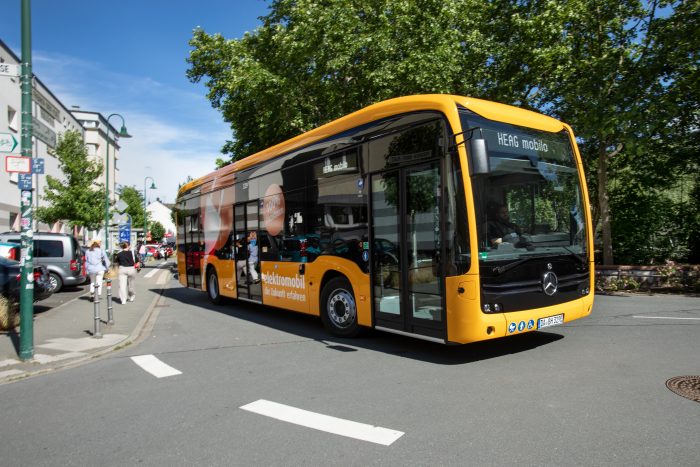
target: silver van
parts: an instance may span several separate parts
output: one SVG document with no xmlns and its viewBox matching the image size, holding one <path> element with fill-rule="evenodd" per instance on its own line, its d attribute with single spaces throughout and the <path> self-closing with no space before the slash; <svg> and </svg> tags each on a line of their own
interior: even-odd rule
<svg viewBox="0 0 700 467">
<path fill-rule="evenodd" d="M 84 256 L 76 238 L 68 234 L 35 232 L 33 237 L 34 255 L 34 265 L 45 265 L 50 274 L 50 285 L 52 292 L 57 292 L 65 286 L 73 286 L 80 285 L 86 282 L 87 278 Z M 5 232 L 0 235 L 0 242 L 21 243 L 21 234 L 17 232 Z"/>
</svg>

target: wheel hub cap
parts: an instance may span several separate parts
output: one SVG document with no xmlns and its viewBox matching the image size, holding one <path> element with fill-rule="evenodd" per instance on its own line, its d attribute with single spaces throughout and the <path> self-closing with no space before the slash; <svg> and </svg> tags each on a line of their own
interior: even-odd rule
<svg viewBox="0 0 700 467">
<path fill-rule="evenodd" d="M 345 327 L 354 321 L 356 310 L 354 300 L 351 294 L 344 290 L 340 290 L 332 294 L 329 300 L 328 307 L 330 311 L 329 316 L 332 321 L 339 327 Z"/>
</svg>

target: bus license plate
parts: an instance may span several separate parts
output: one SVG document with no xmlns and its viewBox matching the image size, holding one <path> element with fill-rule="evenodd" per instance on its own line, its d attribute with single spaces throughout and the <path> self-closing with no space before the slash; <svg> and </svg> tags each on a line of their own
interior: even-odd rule
<svg viewBox="0 0 700 467">
<path fill-rule="evenodd" d="M 563 324 L 564 320 L 564 314 L 561 314 L 548 317 L 538 319 L 538 329 L 559 325 Z"/>
</svg>

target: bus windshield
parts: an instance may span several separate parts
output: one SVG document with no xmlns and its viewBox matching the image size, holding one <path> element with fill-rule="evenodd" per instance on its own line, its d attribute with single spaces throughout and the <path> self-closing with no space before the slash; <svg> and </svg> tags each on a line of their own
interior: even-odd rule
<svg viewBox="0 0 700 467">
<path fill-rule="evenodd" d="M 564 130 L 556 134 L 493 121 L 464 111 L 461 115 L 463 129 L 473 129 L 474 138 L 480 136 L 486 140 L 489 163 L 489 173 L 472 177 L 477 220 L 480 263 L 512 263 L 529 258 L 539 258 L 549 256 L 572 256 L 583 263 L 586 255 L 586 234 L 582 195 L 577 167 L 568 133 Z"/>
</svg>

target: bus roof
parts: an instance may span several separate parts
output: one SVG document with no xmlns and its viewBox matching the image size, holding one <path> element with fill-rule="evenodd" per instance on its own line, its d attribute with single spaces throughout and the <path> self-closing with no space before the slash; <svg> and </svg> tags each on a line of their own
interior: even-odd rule
<svg viewBox="0 0 700 467">
<path fill-rule="evenodd" d="M 178 198 L 186 192 L 211 180 L 220 179 L 279 156 L 355 127 L 401 113 L 432 110 L 441 112 L 448 116 L 455 113 L 458 105 L 470 110 L 488 119 L 553 132 L 561 131 L 564 127 L 563 123 L 551 117 L 541 114 L 512 106 L 470 97 L 442 94 L 427 94 L 394 98 L 374 104 L 335 120 L 223 167 L 211 173 L 183 185 L 178 192 Z"/>
</svg>

